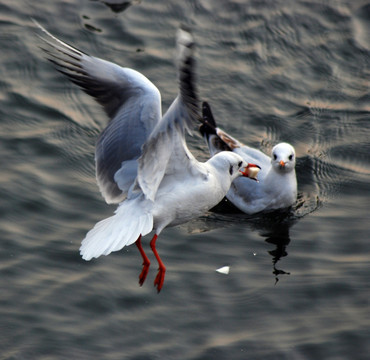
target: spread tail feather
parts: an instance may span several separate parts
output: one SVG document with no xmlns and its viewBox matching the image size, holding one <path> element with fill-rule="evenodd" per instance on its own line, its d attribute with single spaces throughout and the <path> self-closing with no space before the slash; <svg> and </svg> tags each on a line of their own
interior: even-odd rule
<svg viewBox="0 0 370 360">
<path fill-rule="evenodd" d="M 116 210 L 114 215 L 99 222 L 95 225 L 93 229 L 88 232 L 81 245 L 80 250 L 80 254 L 84 260 L 90 260 L 98 257 L 102 255 L 107 255 L 112 252 L 121 250 L 125 246 L 130 245 L 136 241 L 140 234 L 144 236 L 152 230 L 153 226 L 153 217 L 148 206 L 142 206 L 142 200 L 138 198 L 131 200 L 127 200 L 121 204 Z M 143 210 L 144 207 L 148 209 Z"/>
</svg>

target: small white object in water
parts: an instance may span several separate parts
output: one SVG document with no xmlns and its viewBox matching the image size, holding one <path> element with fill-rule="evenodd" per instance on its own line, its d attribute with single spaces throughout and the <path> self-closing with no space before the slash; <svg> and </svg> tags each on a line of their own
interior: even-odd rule
<svg viewBox="0 0 370 360">
<path fill-rule="evenodd" d="M 218 272 L 223 274 L 227 274 L 225 275 L 229 274 L 230 268 L 230 266 L 225 266 L 223 267 L 222 267 L 218 269 L 215 270 Z"/>
</svg>

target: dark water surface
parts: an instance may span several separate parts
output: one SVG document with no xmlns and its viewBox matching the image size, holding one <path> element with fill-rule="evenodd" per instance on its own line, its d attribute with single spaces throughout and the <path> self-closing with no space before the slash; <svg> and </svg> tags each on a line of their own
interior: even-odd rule
<svg viewBox="0 0 370 360">
<path fill-rule="evenodd" d="M 370 93 L 370 6 L 368 1 L 231 0 L 140 1 L 120 12 L 98 1 L 45 1 L 30 2 L 2 0 L 0 4 L 0 152 L 1 156 L 0 201 L 0 359 L 289 359 L 369 359 L 370 349 Z M 164 288 L 158 296 L 152 285 L 156 271 L 154 265 L 142 289 L 137 282 L 142 262 L 135 246 L 91 262 L 83 262 L 78 253 L 80 241 L 95 222 L 111 214 L 115 208 L 105 204 L 95 183 L 93 154 L 95 139 L 106 123 L 106 117 L 96 103 L 52 68 L 40 52 L 31 15 L 54 34 L 88 53 L 137 69 L 151 79 L 161 91 L 165 110 L 176 96 L 177 88 L 173 63 L 175 32 L 181 22 L 191 25 L 198 45 L 198 84 L 201 98 L 210 101 L 220 126 L 244 142 L 268 152 L 277 142 L 288 141 L 296 147 L 298 162 L 299 200 L 292 211 L 249 217 L 235 213 L 225 205 L 184 226 L 164 230 L 157 246 L 168 269 Z M 199 159 L 207 159 L 207 150 L 201 138 L 197 136 L 189 139 L 191 149 Z M 215 269 L 230 265 L 230 275 L 218 274 Z"/>
</svg>

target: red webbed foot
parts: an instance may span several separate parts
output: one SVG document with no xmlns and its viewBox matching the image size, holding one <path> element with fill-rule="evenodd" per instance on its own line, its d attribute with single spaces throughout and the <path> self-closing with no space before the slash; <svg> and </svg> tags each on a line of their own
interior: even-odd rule
<svg viewBox="0 0 370 360">
<path fill-rule="evenodd" d="M 154 281 L 154 286 L 157 287 L 157 292 L 159 293 L 161 290 L 163 286 L 165 277 L 166 268 L 164 267 L 158 269 L 158 271 L 157 275 Z"/>
<path fill-rule="evenodd" d="M 139 282 L 140 286 L 142 286 L 146 279 L 148 272 L 149 272 L 150 262 L 149 258 L 146 255 L 142 247 L 141 242 L 141 235 L 140 235 L 135 243 L 137 246 L 143 259 L 143 267 L 141 272 L 139 276 Z"/>
<path fill-rule="evenodd" d="M 158 262 L 159 266 L 158 272 L 154 282 L 154 286 L 157 287 L 157 292 L 159 293 L 163 287 L 166 269 L 166 268 L 163 263 L 159 256 L 158 251 L 157 253 L 156 246 L 157 235 L 156 233 L 150 243 L 151 248 Z"/>
</svg>

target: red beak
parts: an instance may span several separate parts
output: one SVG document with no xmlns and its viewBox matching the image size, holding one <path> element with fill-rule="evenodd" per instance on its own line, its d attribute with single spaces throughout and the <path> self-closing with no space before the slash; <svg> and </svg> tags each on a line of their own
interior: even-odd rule
<svg viewBox="0 0 370 360">
<path fill-rule="evenodd" d="M 249 164 L 245 167 L 244 171 L 239 170 L 242 174 L 244 176 L 254 180 L 258 182 L 257 175 L 261 168 L 261 167 L 255 164 L 253 164 L 247 163 Z"/>
<path fill-rule="evenodd" d="M 279 163 L 281 168 L 284 168 L 285 167 L 285 163 L 282 159 Z"/>
</svg>

